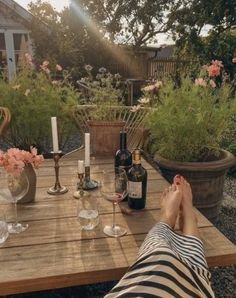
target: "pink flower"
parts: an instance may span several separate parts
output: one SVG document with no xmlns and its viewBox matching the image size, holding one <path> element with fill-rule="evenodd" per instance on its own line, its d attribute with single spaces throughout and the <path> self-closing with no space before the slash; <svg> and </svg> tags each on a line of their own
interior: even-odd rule
<svg viewBox="0 0 236 298">
<path fill-rule="evenodd" d="M 34 64 L 32 62 L 32 56 L 28 53 L 25 54 L 26 62 L 30 65 Z"/>
<path fill-rule="evenodd" d="M 209 66 L 207 70 L 209 76 L 211 77 L 215 77 L 220 75 L 220 67 L 214 64 L 213 64 Z"/>
<path fill-rule="evenodd" d="M 17 148 L 11 148 L 6 151 L 8 152 L 1 152 L 0 150 L 0 166 L 4 167 L 7 172 L 16 175 L 23 171 L 24 168 L 26 164 L 33 164 L 35 168 L 38 168 L 40 164 L 44 159 L 42 155 L 37 155 L 37 149 L 35 148 L 31 148 L 31 151 L 20 150 Z"/>
<path fill-rule="evenodd" d="M 223 64 L 222 61 L 216 60 L 212 60 L 211 64 L 212 62 L 212 66 L 213 65 L 223 68 Z"/>
<path fill-rule="evenodd" d="M 23 94 L 26 96 L 28 96 L 31 91 L 30 89 L 26 89 L 25 93 Z"/>
<path fill-rule="evenodd" d="M 50 62 L 46 60 L 44 61 L 43 62 L 41 66 L 40 64 L 40 68 L 46 73 L 49 74 L 50 72 L 49 67 L 48 69 L 49 63 Z"/>
<path fill-rule="evenodd" d="M 233 59 L 232 57 L 232 62 L 235 63 L 236 63 L 236 57 L 234 57 Z"/>
<path fill-rule="evenodd" d="M 63 69 L 61 65 L 57 64 L 56 65 L 56 70 L 58 71 L 62 71 L 62 69 Z"/>
<path fill-rule="evenodd" d="M 45 60 L 44 62 L 43 60 L 42 67 L 48 67 L 49 65 L 49 61 Z"/>
<path fill-rule="evenodd" d="M 202 78 L 198 78 L 196 79 L 195 80 L 195 85 L 198 86 L 204 86 L 205 87 L 207 85 L 205 80 Z"/>
<path fill-rule="evenodd" d="M 40 164 L 44 159 L 42 155 L 39 155 L 35 156 L 33 163 L 35 168 L 38 169 Z"/>
<path fill-rule="evenodd" d="M 209 82 L 210 86 L 213 88 L 217 87 L 216 86 L 216 83 L 211 79 Z"/>
</svg>

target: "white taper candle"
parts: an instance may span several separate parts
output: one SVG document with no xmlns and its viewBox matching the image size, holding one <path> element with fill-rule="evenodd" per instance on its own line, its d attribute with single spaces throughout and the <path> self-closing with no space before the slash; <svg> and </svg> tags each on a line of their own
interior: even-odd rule
<svg viewBox="0 0 236 298">
<path fill-rule="evenodd" d="M 85 167 L 91 166 L 90 165 L 90 133 L 85 133 Z"/>
<path fill-rule="evenodd" d="M 55 117 L 51 117 L 51 121 L 52 133 L 53 149 L 53 152 L 56 153 L 59 151 L 58 138 L 57 123 L 57 118 Z"/>
<path fill-rule="evenodd" d="M 83 174 L 84 172 L 84 161 L 82 160 L 78 160 L 78 172 L 79 174 Z"/>
</svg>

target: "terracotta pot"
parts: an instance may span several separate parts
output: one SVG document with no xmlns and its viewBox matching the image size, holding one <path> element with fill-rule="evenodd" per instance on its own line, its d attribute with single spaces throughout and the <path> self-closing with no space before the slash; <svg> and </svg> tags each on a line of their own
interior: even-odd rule
<svg viewBox="0 0 236 298">
<path fill-rule="evenodd" d="M 215 221 L 218 217 L 223 196 L 223 189 L 225 177 L 228 169 L 235 164 L 235 158 L 229 151 L 222 150 L 218 161 L 201 162 L 177 162 L 168 160 L 158 156 L 154 157 L 164 178 L 166 178 L 170 183 L 173 181 L 173 177 L 177 174 L 179 174 L 185 177 L 191 185 L 193 194 L 193 203 L 209 220 Z"/>
<path fill-rule="evenodd" d="M 88 123 L 90 135 L 91 145 L 91 153 L 92 155 L 101 156 L 109 156 L 114 157 L 114 156 L 116 152 L 119 148 L 119 136 L 120 130 L 124 127 L 125 123 L 124 121 L 120 121 L 116 120 L 112 121 L 94 120 L 89 120 Z"/>
<path fill-rule="evenodd" d="M 18 203 L 27 203 L 34 202 L 35 200 L 36 188 L 36 184 L 37 180 L 35 171 L 32 165 L 30 164 L 26 164 L 24 170 L 28 178 L 29 182 L 29 189 L 28 191 L 23 198 L 19 200 Z"/>
</svg>

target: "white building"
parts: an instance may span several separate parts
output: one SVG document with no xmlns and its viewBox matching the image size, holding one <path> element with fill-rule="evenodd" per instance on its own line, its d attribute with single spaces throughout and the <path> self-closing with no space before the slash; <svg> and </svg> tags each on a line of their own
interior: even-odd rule
<svg viewBox="0 0 236 298">
<path fill-rule="evenodd" d="M 22 59 L 26 53 L 32 54 L 32 44 L 30 34 L 29 25 L 32 20 L 33 16 L 26 10 L 14 1 L 12 0 L 0 0 L 0 73 L 3 71 L 7 71 L 10 79 L 13 76 L 19 66 Z"/>
</svg>

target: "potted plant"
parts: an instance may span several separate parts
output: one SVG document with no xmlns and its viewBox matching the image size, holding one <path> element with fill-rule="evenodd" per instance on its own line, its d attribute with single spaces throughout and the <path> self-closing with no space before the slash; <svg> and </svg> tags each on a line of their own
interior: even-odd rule
<svg viewBox="0 0 236 298">
<path fill-rule="evenodd" d="M 119 145 L 119 133 L 126 123 L 119 117 L 122 106 L 124 108 L 124 100 L 121 93 L 120 84 L 120 75 L 118 74 L 113 75 L 107 71 L 104 67 L 100 68 L 95 78 L 92 73 L 93 68 L 89 65 L 85 65 L 87 76 L 78 81 L 81 91 L 81 98 L 80 102 L 83 105 L 76 106 L 74 112 L 75 118 L 80 118 L 78 122 L 80 127 L 84 124 L 88 129 L 91 135 L 91 153 L 97 155 L 114 155 Z"/>
<path fill-rule="evenodd" d="M 227 171 L 235 162 L 234 156 L 230 153 L 221 149 L 221 141 L 229 126 L 231 117 L 236 112 L 236 99 L 232 89 L 226 79 L 222 77 L 223 67 L 221 61 L 215 60 L 209 65 L 204 66 L 205 75 L 194 80 L 187 77 L 177 81 L 167 80 L 159 87 L 157 108 L 151 110 L 146 119 L 146 126 L 150 131 L 152 139 L 152 143 L 151 150 L 163 176 L 170 182 L 177 173 L 182 175 L 187 178 L 191 185 L 193 190 L 193 199 L 195 206 L 201 210 L 209 219 L 215 220 L 219 213 L 220 203 L 223 196 L 223 190 L 224 178 Z M 221 75 L 222 80 L 219 79 Z"/>
<path fill-rule="evenodd" d="M 42 155 L 38 155 L 36 148 L 31 147 L 29 151 L 21 150 L 17 148 L 11 148 L 4 152 L 0 151 L 0 167 L 3 167 L 8 174 L 15 176 L 19 175 L 23 170 L 28 178 L 29 183 L 29 187 L 27 191 L 23 197 L 18 201 L 21 203 L 27 203 L 35 201 L 36 188 L 36 184 L 37 180 L 35 171 L 33 170 L 39 168 L 39 166 L 44 159 Z"/>
</svg>

